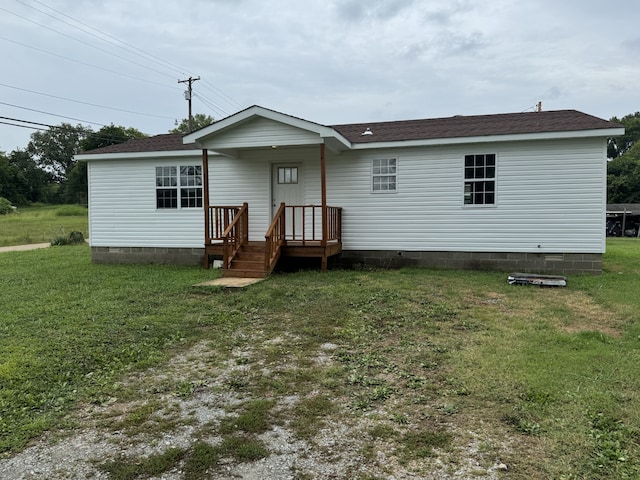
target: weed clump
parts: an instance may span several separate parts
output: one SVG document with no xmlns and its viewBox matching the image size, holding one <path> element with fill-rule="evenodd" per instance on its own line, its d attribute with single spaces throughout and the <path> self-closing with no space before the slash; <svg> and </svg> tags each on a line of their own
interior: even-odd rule
<svg viewBox="0 0 640 480">
<path fill-rule="evenodd" d="M 77 231 L 72 231 L 69 235 L 65 235 L 64 232 L 58 235 L 51 240 L 51 245 L 54 246 L 75 245 L 82 244 L 85 242 L 84 236 L 81 232 Z"/>
</svg>

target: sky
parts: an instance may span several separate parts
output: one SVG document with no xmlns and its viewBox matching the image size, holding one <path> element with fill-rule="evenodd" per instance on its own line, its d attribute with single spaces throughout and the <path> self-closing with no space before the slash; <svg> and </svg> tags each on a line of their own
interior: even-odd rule
<svg viewBox="0 0 640 480">
<path fill-rule="evenodd" d="M 132 127 L 150 135 L 166 133 L 188 114 L 184 79 L 200 77 L 193 84 L 193 113 L 207 114 L 218 120 L 255 104 L 325 125 L 530 111 L 540 101 L 544 110 L 576 109 L 602 118 L 620 117 L 640 110 L 640 1 L 631 0 L 299 0 L 1 0 L 0 5 L 0 123 L 0 152 L 26 148 L 34 128 L 65 123 L 89 125 L 95 130 L 109 124 Z"/>
</svg>

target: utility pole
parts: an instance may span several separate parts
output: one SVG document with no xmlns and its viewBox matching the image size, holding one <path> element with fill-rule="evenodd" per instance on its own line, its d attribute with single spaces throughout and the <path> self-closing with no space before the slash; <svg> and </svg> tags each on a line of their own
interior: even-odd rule
<svg viewBox="0 0 640 480">
<path fill-rule="evenodd" d="M 193 132 L 192 123 L 192 85 L 194 81 L 200 80 L 200 77 L 194 78 L 190 76 L 187 80 L 179 80 L 178 83 L 188 83 L 188 89 L 185 93 L 185 98 L 188 102 L 188 123 L 189 133 Z"/>
</svg>

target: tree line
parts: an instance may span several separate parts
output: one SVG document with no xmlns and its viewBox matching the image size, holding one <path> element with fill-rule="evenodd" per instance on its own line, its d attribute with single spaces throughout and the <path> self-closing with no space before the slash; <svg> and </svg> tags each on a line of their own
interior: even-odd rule
<svg viewBox="0 0 640 480">
<path fill-rule="evenodd" d="M 79 153 L 146 136 L 136 129 L 113 125 L 105 126 L 95 132 L 88 126 L 63 123 L 54 128 L 33 133 L 26 148 L 15 150 L 7 154 L 0 152 L 0 197 L 4 197 L 14 205 L 20 206 L 38 202 L 47 203 L 68 203 L 87 204 L 87 175 L 85 162 L 74 162 L 74 156 Z M 608 203 L 640 203 L 640 117 L 640 111 L 620 118 L 614 117 L 610 121 L 622 124 L 625 128 L 625 135 L 608 139 L 607 186 Z M 215 120 L 208 115 L 196 114 L 193 118 L 194 129 L 204 128 Z M 187 118 L 169 133 L 188 133 L 189 125 Z"/>
<path fill-rule="evenodd" d="M 610 139 L 608 143 L 608 158 L 613 159 L 607 163 L 607 187 L 608 203 L 640 203 L 640 141 L 640 111 L 626 116 L 619 119 L 614 117 L 610 120 L 622 124 L 625 128 L 625 134 L 621 136 Z"/>
<path fill-rule="evenodd" d="M 80 153 L 146 136 L 139 130 L 111 124 L 94 131 L 90 126 L 63 123 L 47 130 L 32 133 L 26 147 L 7 153 L 0 151 L 0 198 L 4 198 L 16 206 L 23 206 L 35 203 L 52 203 L 87 204 L 87 170 L 85 162 L 76 162 L 74 156 Z M 208 115 L 196 114 L 193 118 L 194 129 L 202 128 L 212 123 L 214 119 Z M 189 128 L 188 118 L 184 120 L 169 133 L 188 133 Z"/>
</svg>

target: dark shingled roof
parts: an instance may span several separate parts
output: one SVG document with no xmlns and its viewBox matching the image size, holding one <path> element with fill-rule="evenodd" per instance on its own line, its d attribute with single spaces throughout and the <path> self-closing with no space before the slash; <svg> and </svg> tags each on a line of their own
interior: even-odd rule
<svg viewBox="0 0 640 480">
<path fill-rule="evenodd" d="M 471 116 L 457 116 L 445 118 L 341 125 L 336 125 L 332 127 L 353 143 L 365 143 L 395 141 L 421 140 L 501 135 L 559 132 L 616 128 L 621 126 L 602 119 L 573 110 L 564 110 L 560 111 L 551 111 Z M 361 135 L 368 127 L 373 135 Z"/>
<path fill-rule="evenodd" d="M 138 139 L 133 139 L 120 144 L 116 144 L 84 152 L 81 154 L 95 154 L 124 153 L 157 152 L 183 150 L 199 150 L 194 144 L 184 145 L 182 141 L 184 134 L 161 134 L 154 136 Z"/>
<path fill-rule="evenodd" d="M 336 125 L 330 126 L 352 143 L 368 143 L 456 138 L 577 131 L 619 128 L 623 126 L 596 117 L 573 110 L 501 114 L 474 116 L 457 116 L 444 118 Z M 183 150 L 198 150 L 195 144 L 182 144 L 183 134 L 163 134 L 91 150 L 82 154 L 94 154 L 156 152 Z M 362 135 L 367 129 L 371 131 L 372 135 Z"/>
</svg>

